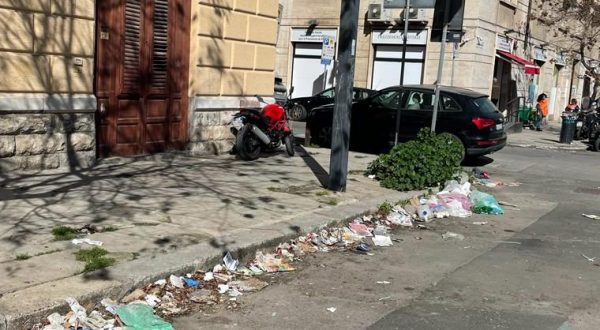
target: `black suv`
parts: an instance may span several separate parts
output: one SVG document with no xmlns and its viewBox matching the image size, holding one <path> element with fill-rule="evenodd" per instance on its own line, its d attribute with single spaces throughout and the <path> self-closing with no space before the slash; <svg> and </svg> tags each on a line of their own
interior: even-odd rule
<svg viewBox="0 0 600 330">
<path fill-rule="evenodd" d="M 356 150 L 374 152 L 386 152 L 394 145 L 396 129 L 396 115 L 400 113 L 400 128 L 398 133 L 399 141 L 414 139 L 420 129 L 431 126 L 433 111 L 435 85 L 411 85 L 387 88 L 364 100 L 354 103 L 351 112 L 351 149 Z M 471 90 L 451 87 L 441 87 L 441 99 L 436 128 L 437 133 L 448 133 L 460 140 L 464 146 L 466 155 L 473 156 L 488 154 L 502 149 L 506 144 L 507 136 L 504 130 L 504 118 L 487 96 Z M 306 129 L 310 142 L 325 146 L 330 146 L 333 105 L 328 105 L 313 109 L 308 115 Z"/>
</svg>

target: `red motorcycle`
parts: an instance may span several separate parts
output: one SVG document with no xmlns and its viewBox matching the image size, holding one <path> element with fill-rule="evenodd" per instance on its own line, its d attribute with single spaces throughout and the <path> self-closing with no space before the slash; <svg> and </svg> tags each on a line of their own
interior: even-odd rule
<svg viewBox="0 0 600 330">
<path fill-rule="evenodd" d="M 261 109 L 243 109 L 235 115 L 231 123 L 231 132 L 236 136 L 234 150 L 242 160 L 254 160 L 258 159 L 262 151 L 272 151 L 277 149 L 284 143 L 288 156 L 294 156 L 293 133 L 288 121 L 286 111 L 281 105 L 275 103 L 266 105 Z"/>
</svg>

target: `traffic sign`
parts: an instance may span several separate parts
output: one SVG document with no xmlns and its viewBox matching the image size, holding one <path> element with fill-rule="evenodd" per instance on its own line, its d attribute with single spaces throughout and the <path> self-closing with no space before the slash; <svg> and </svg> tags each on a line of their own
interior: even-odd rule
<svg viewBox="0 0 600 330">
<path fill-rule="evenodd" d="M 321 64 L 325 65 L 329 65 L 333 61 L 335 54 L 335 40 L 333 37 L 329 36 L 324 36 L 323 39 L 322 53 L 321 60 Z"/>
</svg>

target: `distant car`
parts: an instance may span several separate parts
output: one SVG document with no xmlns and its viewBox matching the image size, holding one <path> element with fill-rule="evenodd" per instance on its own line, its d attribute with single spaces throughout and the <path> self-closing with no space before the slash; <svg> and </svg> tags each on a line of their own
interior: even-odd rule
<svg viewBox="0 0 600 330">
<path fill-rule="evenodd" d="M 415 138 L 421 128 L 430 127 L 433 113 L 435 85 L 411 85 L 386 88 L 364 100 L 354 103 L 352 108 L 350 145 L 353 150 L 387 152 L 394 146 L 397 113 L 400 112 L 400 128 L 398 134 L 399 141 L 407 141 Z M 483 155 L 498 151 L 506 145 L 507 137 L 504 128 L 504 118 L 487 96 L 471 90 L 451 87 L 441 87 L 441 99 L 436 128 L 436 132 L 449 134 L 456 139 L 461 141 L 464 147 L 464 154 L 468 156 Z M 312 109 L 307 118 L 306 128 L 310 142 L 325 146 L 331 146 L 331 131 L 333 106 L 328 105 Z"/>
<path fill-rule="evenodd" d="M 334 103 L 335 95 L 335 88 L 330 88 L 309 97 L 304 97 L 294 98 L 290 100 L 290 110 L 289 108 L 290 119 L 294 121 L 301 121 L 305 120 L 308 113 L 314 108 L 320 106 Z M 373 90 L 362 88 L 354 88 L 353 93 L 353 100 L 358 101 L 363 100 L 377 93 L 375 90 Z"/>
</svg>

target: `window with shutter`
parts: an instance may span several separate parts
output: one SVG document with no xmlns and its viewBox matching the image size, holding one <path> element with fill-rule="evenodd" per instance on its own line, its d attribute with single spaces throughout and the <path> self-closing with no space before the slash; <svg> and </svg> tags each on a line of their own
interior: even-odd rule
<svg viewBox="0 0 600 330">
<path fill-rule="evenodd" d="M 169 7 L 168 0 L 154 0 L 153 21 L 153 42 L 152 59 L 152 87 L 163 90 L 167 90 L 168 72 L 168 29 Z"/>
<path fill-rule="evenodd" d="M 142 9 L 141 0 L 126 0 L 125 3 L 124 26 L 123 58 L 122 83 L 122 88 L 124 92 L 139 92 L 140 72 L 140 41 L 142 14 Z"/>
</svg>

